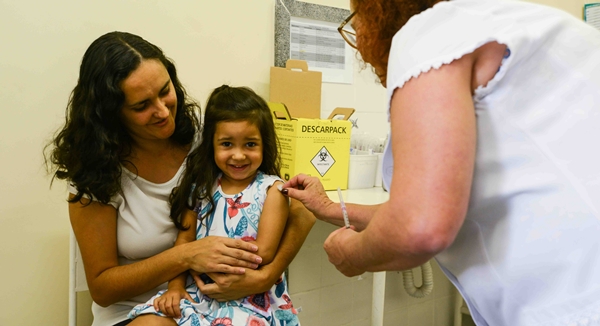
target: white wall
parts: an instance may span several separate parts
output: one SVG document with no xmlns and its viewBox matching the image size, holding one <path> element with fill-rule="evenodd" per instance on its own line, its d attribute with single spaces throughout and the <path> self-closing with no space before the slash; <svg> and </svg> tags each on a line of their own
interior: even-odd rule
<svg viewBox="0 0 600 326">
<path fill-rule="evenodd" d="M 44 1 L 22 0 L 1 0 L 0 5 L 0 95 L 3 117 L 0 121 L 0 234 L 2 241 L 0 248 L 1 267 L 0 272 L 0 325 L 67 325 L 69 228 L 65 187 L 63 181 L 57 181 L 52 189 L 43 165 L 42 148 L 62 122 L 69 94 L 76 83 L 80 60 L 85 50 L 94 39 L 108 31 L 121 30 L 136 33 L 161 47 L 176 63 L 182 81 L 190 93 L 204 106 L 206 97 L 213 88 L 225 83 L 249 86 L 268 99 L 269 67 L 273 64 L 275 0 L 219 0 L 142 1 L 128 0 L 83 1 L 67 0 Z M 364 111 L 382 111 L 383 89 L 374 83 L 370 71 L 365 71 L 364 82 L 358 74 L 355 85 L 323 85 L 323 116 L 327 115 L 335 106 L 356 107 L 356 103 L 375 103 Z M 360 90 L 360 100 L 356 99 L 356 89 Z"/>
<path fill-rule="evenodd" d="M 249 86 L 268 99 L 269 68 L 273 62 L 274 0 L 212 0 L 146 1 L 124 0 L 84 1 L 66 0 L 44 1 L 22 0 L 0 0 L 0 97 L 2 106 L 0 124 L 0 262 L 0 325 L 67 325 L 68 253 L 69 226 L 64 184 L 59 181 L 49 190 L 50 180 L 43 167 L 42 148 L 63 121 L 68 96 L 76 82 L 79 63 L 86 48 L 96 38 L 107 31 L 120 30 L 136 33 L 161 47 L 176 62 L 182 81 L 190 93 L 203 104 L 211 89 L 223 83 Z M 355 85 L 323 84 L 323 117 L 335 106 L 355 107 L 362 131 L 385 134 L 384 92 L 368 69 L 355 76 Z M 537 0 L 541 2 L 560 7 L 580 18 L 583 0 Z M 312 0 L 319 4 L 348 8 L 347 0 Z"/>
<path fill-rule="evenodd" d="M 579 19 L 583 19 L 583 8 L 584 4 L 589 3 L 597 2 L 598 1 L 586 0 L 526 0 L 530 2 L 542 4 L 559 8 L 570 13 Z"/>
</svg>

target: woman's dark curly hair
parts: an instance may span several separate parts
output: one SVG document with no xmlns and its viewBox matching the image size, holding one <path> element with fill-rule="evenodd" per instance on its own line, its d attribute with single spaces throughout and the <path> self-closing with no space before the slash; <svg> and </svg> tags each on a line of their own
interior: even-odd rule
<svg viewBox="0 0 600 326">
<path fill-rule="evenodd" d="M 170 198 L 171 211 L 169 215 L 179 229 L 184 229 L 188 226 L 182 225 L 182 219 L 185 208 L 194 209 L 200 201 L 206 198 L 209 202 L 209 210 L 201 218 L 203 219 L 214 211 L 214 202 L 212 196 L 213 185 L 221 172 L 214 160 L 214 147 L 213 142 L 218 122 L 246 121 L 257 127 L 261 135 L 263 147 L 263 160 L 258 169 L 266 174 L 279 175 L 281 162 L 278 153 L 279 145 L 274 126 L 273 117 L 267 104 L 262 98 L 249 88 L 245 87 L 231 87 L 224 85 L 213 90 L 207 102 L 204 117 L 204 123 L 202 129 L 202 142 L 187 158 L 185 171 L 178 188 L 174 189 Z"/>
<path fill-rule="evenodd" d="M 354 19 L 358 19 L 360 22 L 357 27 L 357 39 L 360 53 L 364 62 L 371 64 L 375 73 L 379 78 L 382 84 L 386 86 L 388 60 L 392 39 L 402 26 L 404 26 L 411 17 L 418 14 L 427 9 L 432 7 L 435 3 L 447 0 L 352 0 L 356 14 Z"/>
<path fill-rule="evenodd" d="M 178 79 L 174 63 L 164 55 L 161 49 L 138 36 L 129 33 L 116 31 L 105 34 L 94 41 L 85 52 L 81 63 L 78 82 L 70 96 L 66 111 L 66 122 L 45 149 L 51 148 L 48 157 L 45 152 L 46 163 L 52 162 L 53 178 L 63 179 L 70 182 L 76 187 L 78 192 L 69 202 L 78 202 L 85 196 L 93 197 L 100 202 L 106 204 L 116 194 L 121 191 L 122 164 L 131 152 L 131 138 L 120 119 L 120 112 L 124 104 L 125 97 L 120 84 L 145 60 L 158 60 L 164 65 L 174 86 L 177 98 L 176 127 L 171 139 L 181 145 L 191 144 L 198 129 L 199 122 L 196 114 L 199 110 L 199 106 L 187 96 L 186 92 Z"/>
</svg>

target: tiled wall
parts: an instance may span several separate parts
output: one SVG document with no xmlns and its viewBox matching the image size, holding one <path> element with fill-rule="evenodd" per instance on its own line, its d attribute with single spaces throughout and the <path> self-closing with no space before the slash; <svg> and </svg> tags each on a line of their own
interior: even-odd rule
<svg viewBox="0 0 600 326">
<path fill-rule="evenodd" d="M 348 278 L 339 272 L 329 262 L 323 247 L 324 240 L 336 227 L 317 220 L 302 248 L 289 268 L 289 286 L 294 306 L 300 310 L 299 314 L 300 322 L 306 326 L 371 326 L 372 273 L 366 273 L 359 277 Z M 410 297 L 403 288 L 402 276 L 401 272 L 387 272 L 386 279 L 384 317 L 384 326 L 453 326 L 455 294 L 456 290 L 443 274 L 435 261 L 431 261 L 434 275 L 434 288 L 432 293 L 424 298 L 418 299 Z M 420 284 L 420 270 L 415 270 L 416 284 Z"/>
</svg>

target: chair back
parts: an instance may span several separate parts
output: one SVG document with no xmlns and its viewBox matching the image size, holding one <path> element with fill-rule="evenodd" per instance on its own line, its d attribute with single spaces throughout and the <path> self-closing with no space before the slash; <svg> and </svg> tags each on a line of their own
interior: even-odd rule
<svg viewBox="0 0 600 326">
<path fill-rule="evenodd" d="M 76 239 L 72 230 L 70 230 L 70 256 L 69 263 L 70 261 L 69 286 L 69 326 L 76 326 L 77 318 L 77 292 L 86 291 L 88 290 L 82 259 Z"/>
</svg>

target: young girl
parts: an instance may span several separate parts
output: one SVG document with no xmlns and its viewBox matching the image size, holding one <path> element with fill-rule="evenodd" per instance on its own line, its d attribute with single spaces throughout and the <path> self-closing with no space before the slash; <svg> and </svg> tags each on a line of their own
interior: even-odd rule
<svg viewBox="0 0 600 326">
<path fill-rule="evenodd" d="M 276 187 L 283 182 L 278 178 L 280 163 L 277 148 L 277 140 L 271 113 L 265 101 L 250 89 L 242 87 L 236 88 L 224 85 L 214 90 L 210 96 L 206 107 L 201 144 L 187 158 L 187 167 L 179 188 L 174 191 L 170 200 L 172 221 L 180 229 L 175 246 L 209 236 L 219 235 L 248 241 L 256 244 L 263 264 L 270 262 L 275 254 L 288 217 L 288 201 Z M 300 325 L 287 290 L 287 283 L 284 276 L 267 292 L 255 294 L 239 300 L 219 302 L 200 293 L 194 280 L 199 278 L 205 283 L 213 282 L 210 274 L 192 276 L 184 273 L 169 282 L 168 290 L 160 292 L 146 303 L 136 306 L 130 313 L 129 318 L 137 318 L 129 325 L 172 325 L 225 326 Z"/>
</svg>

